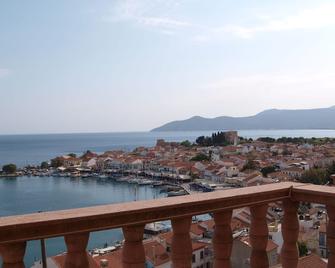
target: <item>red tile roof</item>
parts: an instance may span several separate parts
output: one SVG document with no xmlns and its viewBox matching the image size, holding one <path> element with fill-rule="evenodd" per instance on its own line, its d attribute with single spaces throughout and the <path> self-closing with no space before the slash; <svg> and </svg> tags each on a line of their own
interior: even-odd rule
<svg viewBox="0 0 335 268">
<path fill-rule="evenodd" d="M 325 268 L 327 267 L 327 263 L 324 261 L 318 256 L 314 254 L 311 254 L 311 255 L 304 257 L 300 258 L 298 264 L 297 268 Z"/>
<path fill-rule="evenodd" d="M 311 254 L 311 255 L 300 258 L 298 262 L 297 268 L 325 268 L 327 267 L 327 263 L 318 256 L 314 254 Z M 282 266 L 283 265 L 279 264 L 273 267 L 274 268 L 282 268 Z"/>
<path fill-rule="evenodd" d="M 235 231 L 249 227 L 249 225 L 245 223 L 244 223 L 238 219 L 234 218 L 232 218 L 231 223 L 231 227 L 232 231 Z M 214 231 L 215 225 L 214 219 L 210 219 L 212 220 L 209 220 L 199 223 L 200 224 L 207 227 L 209 231 Z"/>
<path fill-rule="evenodd" d="M 268 240 L 266 251 L 269 252 L 274 250 L 278 248 L 278 245 L 271 240 Z M 242 237 L 241 236 L 240 241 L 244 243 L 248 246 L 251 247 L 250 239 L 249 236 L 244 236 L 246 237 Z"/>
<path fill-rule="evenodd" d="M 191 225 L 190 232 L 194 234 L 194 235 L 201 236 L 205 233 L 205 229 L 200 226 L 201 223 L 192 223 Z"/>
<path fill-rule="evenodd" d="M 167 244 L 170 245 L 172 244 L 172 240 L 173 232 L 166 232 L 168 233 L 159 234 L 159 238 L 166 241 Z M 197 250 L 201 248 L 203 248 L 207 246 L 207 244 L 205 243 L 200 242 L 192 241 L 192 247 L 193 251 Z"/>
<path fill-rule="evenodd" d="M 200 249 L 205 248 L 208 244 L 200 242 L 192 241 L 192 248 L 193 252 Z"/>
<path fill-rule="evenodd" d="M 166 243 L 171 245 L 172 241 L 173 232 L 172 234 L 172 232 L 168 232 L 160 234 L 159 233 L 159 238 L 166 241 Z"/>
<path fill-rule="evenodd" d="M 166 251 L 166 250 L 161 244 L 156 241 L 149 241 L 151 242 L 144 243 L 145 254 L 147 259 L 155 266 L 158 266 L 162 264 L 166 263 L 170 261 L 170 257 Z"/>
<path fill-rule="evenodd" d="M 122 249 L 120 249 L 113 252 L 100 256 L 94 258 L 95 261 L 98 266 L 96 267 L 100 267 L 100 261 L 104 259 L 108 261 L 108 265 L 107 268 L 122 268 Z"/>
<path fill-rule="evenodd" d="M 66 254 L 60 254 L 62 255 L 57 255 L 50 258 L 54 261 L 54 262 L 58 268 L 62 268 L 65 267 L 65 260 Z M 88 258 L 89 262 L 89 267 L 92 268 L 99 268 L 99 266 L 92 257 L 92 256 L 87 253 Z M 112 267 L 114 268 L 114 266 Z"/>
</svg>

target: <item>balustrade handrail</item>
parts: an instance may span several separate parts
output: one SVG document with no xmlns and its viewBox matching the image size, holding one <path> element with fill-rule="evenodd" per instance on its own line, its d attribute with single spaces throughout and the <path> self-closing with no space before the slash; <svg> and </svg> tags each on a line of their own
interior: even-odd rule
<svg viewBox="0 0 335 268">
<path fill-rule="evenodd" d="M 320 203 L 330 205 L 335 205 L 335 187 L 321 186 L 289 182 L 273 184 L 220 191 L 179 197 L 165 198 L 160 199 L 99 206 L 31 214 L 5 217 L 0 217 L 0 244 L 24 241 L 61 236 L 78 233 L 97 231 L 170 219 L 207 213 L 234 209 L 290 199 L 298 201 L 304 201 Z"/>
</svg>

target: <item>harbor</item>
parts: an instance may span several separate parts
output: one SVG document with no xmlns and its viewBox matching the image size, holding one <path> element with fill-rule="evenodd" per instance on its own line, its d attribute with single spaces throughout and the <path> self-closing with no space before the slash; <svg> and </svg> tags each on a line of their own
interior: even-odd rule
<svg viewBox="0 0 335 268">
<path fill-rule="evenodd" d="M 49 175 L 45 176 L 35 174 L 30 176 L 22 176 L 14 178 L 4 178 L 0 179 L 0 212 L 1 216 L 8 216 L 12 215 L 32 213 L 40 211 L 50 211 L 99 205 L 127 202 L 131 201 L 155 199 L 167 197 L 169 191 L 177 190 L 177 187 L 167 184 L 162 180 L 151 178 L 151 184 L 145 184 L 129 183 L 131 176 L 114 176 L 113 178 L 105 175 L 77 177 L 75 178 Z M 108 231 L 91 233 L 88 249 L 97 253 L 111 249 L 117 245 L 116 241 L 122 242 L 123 238 L 121 230 L 117 229 Z M 40 246 L 40 241 L 33 241 L 28 243 L 25 262 L 28 267 L 41 259 Z M 55 238 L 45 240 L 47 256 L 53 256 L 59 254 L 64 251 L 65 247 L 63 238 Z M 155 224 L 150 232 L 150 226 L 148 226 L 148 233 L 153 232 L 158 229 L 159 224 Z M 149 179 L 138 176 L 139 180 Z M 167 225 L 164 228 L 172 228 Z"/>
<path fill-rule="evenodd" d="M 144 200 L 148 200 L 162 198 L 167 196 L 166 192 L 161 192 L 160 188 L 149 185 L 144 185 L 132 184 L 125 182 L 117 182 L 115 179 L 94 177 L 79 178 L 44 176 L 22 176 L 14 178 L 0 178 L 0 216 L 10 216 L 40 212 L 45 211 L 51 211 L 102 205 Z M 122 231 L 118 229 L 113 230 L 95 232 L 91 234 L 88 247 L 91 250 L 105 248 L 105 245 L 114 246 L 116 241 L 123 241 Z M 26 267 L 30 267 L 36 261 L 41 260 L 41 252 L 40 241 L 32 241 L 28 243 L 25 260 Z M 47 256 L 53 256 L 65 251 L 65 245 L 64 240 L 61 236 L 60 238 L 45 239 L 46 250 Z"/>
</svg>

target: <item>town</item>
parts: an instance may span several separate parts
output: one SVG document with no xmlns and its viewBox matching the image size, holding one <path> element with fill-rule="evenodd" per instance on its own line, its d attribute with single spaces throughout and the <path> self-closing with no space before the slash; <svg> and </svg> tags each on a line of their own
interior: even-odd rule
<svg viewBox="0 0 335 268">
<path fill-rule="evenodd" d="M 93 177 L 99 179 L 114 180 L 120 183 L 130 183 L 158 187 L 167 192 L 167 196 L 175 196 L 214 191 L 223 191 L 228 189 L 279 183 L 280 182 L 302 182 L 332 186 L 335 179 L 335 140 L 327 138 L 320 139 L 288 138 L 261 138 L 254 140 L 241 138 L 236 131 L 213 133 L 212 137 L 199 137 L 193 145 L 190 141 L 178 142 L 167 142 L 159 139 L 153 148 L 140 147 L 130 152 L 118 151 L 108 151 L 100 155 L 89 151 L 80 156 L 73 154 L 57 157 L 48 162 L 41 163 L 41 167 L 27 167 L 16 172 L 16 175 L 67 177 L 82 179 Z M 306 203 L 300 203 L 298 211 L 300 228 L 298 242 L 300 259 L 298 267 L 327 267 L 328 252 L 326 227 L 327 217 L 325 205 Z M 172 239 L 171 226 L 164 221 L 146 225 L 144 245 L 147 267 L 172 267 L 170 255 Z M 209 214 L 207 218 L 194 218 L 190 230 L 193 254 L 192 267 L 212 267 L 213 255 L 212 237 L 215 230 L 214 220 Z M 233 234 L 233 248 L 231 256 L 232 267 L 250 267 L 250 257 L 251 247 L 249 233 L 251 217 L 249 208 L 233 210 L 231 226 Z M 269 232 L 268 244 L 266 249 L 270 267 L 280 267 L 280 254 L 283 243 L 281 227 L 283 215 L 282 202 L 272 202 L 269 206 L 266 216 Z M 122 242 L 99 249 L 91 250 L 92 267 L 121 267 Z M 62 254 L 48 259 L 48 267 L 59 267 L 66 256 Z M 41 261 L 37 261 L 33 267 L 42 267 Z"/>
</svg>

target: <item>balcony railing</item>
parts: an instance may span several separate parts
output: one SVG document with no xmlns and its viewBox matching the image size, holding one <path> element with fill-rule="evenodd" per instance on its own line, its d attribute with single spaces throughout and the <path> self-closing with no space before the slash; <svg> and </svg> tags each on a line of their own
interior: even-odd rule
<svg viewBox="0 0 335 268">
<path fill-rule="evenodd" d="M 269 267 L 266 251 L 268 236 L 268 229 L 266 217 L 269 202 L 283 201 L 284 215 L 282 223 L 282 229 L 284 242 L 281 253 L 281 263 L 284 268 L 292 268 L 297 267 L 298 259 L 297 238 L 298 240 L 299 226 L 297 212 L 299 201 L 326 204 L 328 216 L 327 242 L 329 251 L 328 267 L 335 267 L 335 187 L 319 186 L 296 183 L 280 183 L 274 184 L 178 197 L 83 208 L 0 218 L 0 252 L 6 268 L 19 268 L 24 267 L 23 260 L 27 241 L 32 240 L 64 236 L 67 249 L 65 260 L 65 267 L 77 268 L 75 267 L 85 268 L 89 266 L 86 250 L 90 232 L 122 227 L 125 239 L 122 259 L 123 267 L 129 268 L 145 267 L 145 255 L 142 241 L 145 224 L 163 220 L 171 220 L 173 231 L 171 260 L 174 268 L 184 268 L 191 267 L 192 257 L 192 246 L 189 232 L 192 216 L 208 213 L 214 213 L 215 228 L 213 240 L 214 258 L 214 267 L 220 268 L 230 267 L 230 259 L 232 247 L 232 231 L 230 225 L 233 209 L 249 207 L 251 214 L 250 241 L 252 248 L 250 261 L 253 268 Z"/>
</svg>

